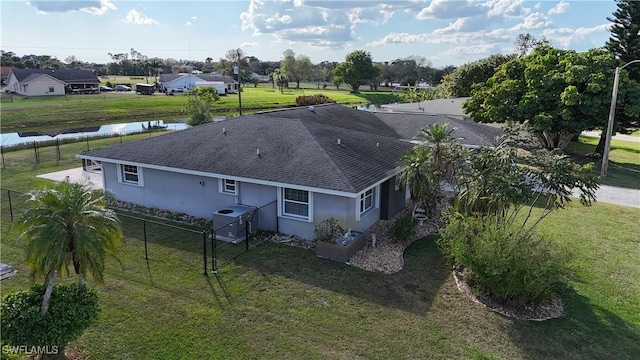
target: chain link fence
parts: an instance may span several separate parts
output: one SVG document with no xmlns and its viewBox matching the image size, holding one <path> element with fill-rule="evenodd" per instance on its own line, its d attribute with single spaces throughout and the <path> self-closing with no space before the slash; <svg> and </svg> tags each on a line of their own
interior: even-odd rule
<svg viewBox="0 0 640 360">
<path fill-rule="evenodd" d="M 216 273 L 220 267 L 230 264 L 233 260 L 249 251 L 263 242 L 265 238 L 254 235 L 260 230 L 272 232 L 278 232 L 276 205 L 276 200 L 263 206 L 255 208 L 239 218 L 232 219 L 227 222 L 204 227 L 187 225 L 169 220 L 115 209 L 121 223 L 124 235 L 129 239 L 141 242 L 140 251 L 145 260 L 149 260 L 170 257 L 173 250 L 178 250 L 193 253 L 193 257 L 189 257 L 188 264 L 178 264 L 170 259 L 166 262 L 178 266 L 201 267 L 203 274 Z M 22 212 L 28 208 L 28 194 L 8 189 L 0 188 L 1 215 L 3 224 L 8 220 L 13 223 L 18 220 Z M 221 234 L 227 234 L 230 227 L 239 227 L 233 238 Z"/>
</svg>

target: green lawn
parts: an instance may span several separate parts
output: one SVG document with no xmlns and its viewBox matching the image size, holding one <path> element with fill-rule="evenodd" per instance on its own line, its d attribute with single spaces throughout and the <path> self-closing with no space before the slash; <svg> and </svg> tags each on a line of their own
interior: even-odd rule
<svg viewBox="0 0 640 360">
<path fill-rule="evenodd" d="M 2 121 L 0 127 L 1 132 L 24 131 L 24 127 L 38 129 L 96 125 L 117 122 L 156 119 L 168 119 L 188 116 L 183 112 L 187 99 L 185 95 L 167 96 L 159 94 L 151 96 L 128 93 L 110 92 L 91 95 L 76 95 L 49 97 L 37 97 L 25 98 L 14 94 L 12 102 L 3 102 L 0 109 Z M 349 105 L 372 103 L 388 103 L 400 100 L 398 95 L 391 94 L 390 90 L 372 91 L 363 91 L 359 94 L 352 94 L 345 88 L 338 91 L 334 88 L 320 89 L 312 88 L 286 89 L 283 93 L 264 84 L 257 88 L 250 86 L 245 88 L 242 95 L 243 114 L 260 110 L 293 106 L 297 97 L 303 95 L 323 94 L 342 104 Z M 224 96 L 213 106 L 218 115 L 233 115 L 238 113 L 238 94 Z"/>
<path fill-rule="evenodd" d="M 640 210 L 598 203 L 589 208 L 574 204 L 549 216 L 540 228 L 573 250 L 571 265 L 576 274 L 560 291 L 567 313 L 565 317 L 540 323 L 511 320 L 483 309 L 464 298 L 458 291 L 433 237 L 422 239 L 407 249 L 405 269 L 397 274 L 387 275 L 366 272 L 359 269 L 317 258 L 312 251 L 270 243 L 260 245 L 221 269 L 217 275 L 202 276 L 202 244 L 200 235 L 148 225 L 149 261 L 145 260 L 141 223 L 137 220 L 122 218 L 128 245 L 121 256 L 122 265 L 109 261 L 104 286 L 97 286 L 103 310 L 99 322 L 70 346 L 93 359 L 385 359 L 635 359 L 640 351 L 640 294 Z M 3 262 L 15 266 L 19 271 L 16 276 L 2 282 L 1 294 L 28 288 L 28 270 L 23 263 L 23 244 L 17 243 L 8 216 L 6 193 L 2 192 L 2 206 L 0 252 Z M 37 174 L 77 166 L 77 158 L 65 157 L 60 161 L 48 160 L 36 165 L 30 162 L 14 163 L 2 171 L 2 187 L 24 191 L 47 181 L 33 178 Z M 11 155 L 29 157 L 28 150 Z M 86 143 L 62 145 L 82 147 Z"/>
<path fill-rule="evenodd" d="M 599 179 L 602 185 L 610 185 L 636 189 L 640 189 L 640 143 L 612 139 L 609 157 L 609 166 L 607 172 L 607 176 Z M 567 148 L 568 153 L 582 156 L 590 154 L 594 154 L 599 138 L 595 137 L 580 136 L 577 142 L 571 142 Z M 588 159 L 596 164 L 596 171 L 599 176 L 602 160 L 599 156 Z"/>
</svg>

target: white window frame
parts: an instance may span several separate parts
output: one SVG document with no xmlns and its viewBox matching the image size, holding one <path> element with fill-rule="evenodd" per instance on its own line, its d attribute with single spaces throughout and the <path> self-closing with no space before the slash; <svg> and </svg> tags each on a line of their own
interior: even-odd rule
<svg viewBox="0 0 640 360">
<path fill-rule="evenodd" d="M 291 219 L 308 222 L 313 222 L 313 192 L 307 190 L 303 190 L 291 187 L 278 187 L 278 216 Z M 308 211 L 308 215 L 304 216 L 296 214 L 288 213 L 285 211 L 287 202 L 307 205 Z M 295 200 L 285 199 L 286 188 L 287 189 L 295 190 L 299 191 L 303 191 L 307 193 L 307 202 L 303 202 Z"/>
<path fill-rule="evenodd" d="M 48 87 L 49 88 L 49 92 L 55 92 L 55 88 L 53 84 L 49 84 Z"/>
<path fill-rule="evenodd" d="M 117 164 L 118 168 L 117 175 L 118 173 L 118 179 L 119 183 L 130 185 L 139 186 L 143 186 L 143 179 L 142 168 L 138 166 L 120 163 L 121 164 Z M 126 178 L 126 174 L 135 174 L 137 177 L 137 181 L 130 180 Z M 131 171 L 125 171 L 125 167 L 131 167 L 136 169 L 135 173 Z"/>
<path fill-rule="evenodd" d="M 377 185 L 360 192 L 356 198 L 356 221 L 360 221 L 360 219 L 370 213 L 376 209 L 378 209 L 380 205 L 379 200 L 379 194 L 380 192 L 379 185 Z M 368 196 L 371 196 L 371 205 L 363 210 L 362 207 Z M 365 195 L 369 192 L 371 192 L 371 195 Z"/>
<path fill-rule="evenodd" d="M 402 188 L 402 183 L 401 179 L 404 173 L 405 172 L 401 172 L 401 173 L 396 174 L 394 178 L 394 190 L 396 191 L 400 191 Z"/>
<path fill-rule="evenodd" d="M 238 192 L 238 188 L 239 184 L 238 181 L 224 178 L 220 178 L 222 179 L 219 179 L 219 192 L 223 194 L 225 194 L 237 196 Z M 233 182 L 233 185 L 232 185 L 227 182 Z M 233 188 L 233 190 L 230 190 L 231 185 Z"/>
<path fill-rule="evenodd" d="M 361 193 L 359 197 L 359 211 L 361 215 L 374 208 L 375 206 L 375 190 L 374 188 L 370 188 Z M 369 204 L 367 207 L 367 198 L 370 198 Z"/>
</svg>

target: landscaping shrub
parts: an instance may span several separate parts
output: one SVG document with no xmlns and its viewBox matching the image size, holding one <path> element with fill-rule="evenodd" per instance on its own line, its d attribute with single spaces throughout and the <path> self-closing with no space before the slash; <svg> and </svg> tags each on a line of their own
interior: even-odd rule
<svg viewBox="0 0 640 360">
<path fill-rule="evenodd" d="M 0 305 L 0 317 L 2 321 L 2 334 L 3 342 L 16 346 L 36 347 L 41 346 L 58 346 L 62 350 L 70 342 L 80 337 L 86 328 L 90 326 L 97 320 L 100 309 L 97 292 L 85 286 L 78 288 L 76 284 L 55 286 L 52 293 L 49 310 L 44 316 L 40 312 L 45 286 L 37 285 L 28 290 L 7 294 Z"/>
<path fill-rule="evenodd" d="M 440 230 L 439 245 L 451 263 L 460 270 L 464 270 L 466 279 L 473 288 L 495 299 L 518 306 L 537 304 L 550 297 L 554 288 L 568 273 L 566 252 L 560 251 L 555 244 L 547 238 L 532 231 L 524 231 L 522 227 L 498 221 L 495 216 L 474 217 L 450 213 L 447 217 L 447 225 Z"/>
<path fill-rule="evenodd" d="M 335 103 L 337 102 L 322 94 L 316 94 L 314 95 L 303 95 L 296 98 L 296 106 L 308 106 L 320 104 Z"/>
<path fill-rule="evenodd" d="M 314 235 L 316 240 L 328 242 L 336 242 L 337 238 L 343 235 L 345 231 L 338 222 L 335 218 L 331 217 L 326 219 L 315 225 L 314 230 Z"/>
<path fill-rule="evenodd" d="M 408 215 L 397 218 L 388 231 L 389 235 L 395 242 L 403 244 L 407 244 L 415 234 L 413 219 L 411 215 Z"/>
</svg>

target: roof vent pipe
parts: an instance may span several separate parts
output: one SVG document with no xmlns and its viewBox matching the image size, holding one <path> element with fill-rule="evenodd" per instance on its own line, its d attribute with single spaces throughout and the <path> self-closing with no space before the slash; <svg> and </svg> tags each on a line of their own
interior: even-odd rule
<svg viewBox="0 0 640 360">
<path fill-rule="evenodd" d="M 259 157 L 261 157 L 260 150 L 258 149 L 256 149 L 256 155 Z"/>
<path fill-rule="evenodd" d="M 341 145 L 341 140 L 339 137 L 337 140 L 337 144 L 340 145 Z"/>
<path fill-rule="evenodd" d="M 226 129 L 227 128 L 223 127 L 222 132 L 225 136 L 226 134 Z"/>
<path fill-rule="evenodd" d="M 315 110 L 314 106 L 309 106 L 308 109 L 310 112 L 314 112 Z"/>
</svg>

